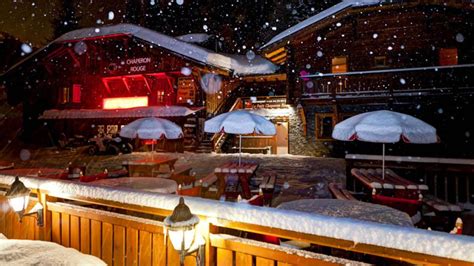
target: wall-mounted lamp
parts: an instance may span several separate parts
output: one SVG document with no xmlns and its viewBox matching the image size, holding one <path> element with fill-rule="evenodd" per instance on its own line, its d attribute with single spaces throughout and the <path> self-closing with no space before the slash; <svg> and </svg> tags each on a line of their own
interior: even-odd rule
<svg viewBox="0 0 474 266">
<path fill-rule="evenodd" d="M 30 189 L 26 188 L 24 184 L 20 181 L 18 175 L 14 181 L 11 185 L 9 190 L 7 191 L 6 196 L 9 204 L 18 215 L 21 223 L 23 217 L 26 216 L 36 215 L 37 223 L 38 226 L 43 226 L 43 207 L 41 203 L 36 204 L 31 211 L 25 214 L 26 209 L 29 201 Z"/>
<path fill-rule="evenodd" d="M 176 206 L 171 215 L 166 217 L 164 221 L 164 225 L 165 235 L 169 235 L 170 240 L 175 250 L 179 251 L 180 257 L 180 265 L 184 265 L 185 256 L 191 255 L 196 251 L 196 265 L 200 266 L 204 264 L 204 251 L 205 241 L 201 235 L 197 233 L 196 227 L 199 222 L 199 218 L 191 213 L 189 207 L 184 202 L 184 198 L 180 197 L 178 206 Z"/>
</svg>

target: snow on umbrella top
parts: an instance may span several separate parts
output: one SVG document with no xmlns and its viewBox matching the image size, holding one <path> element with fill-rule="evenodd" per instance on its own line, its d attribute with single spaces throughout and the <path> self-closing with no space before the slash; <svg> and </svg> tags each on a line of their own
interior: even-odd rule
<svg viewBox="0 0 474 266">
<path fill-rule="evenodd" d="M 435 128 L 421 120 L 409 115 L 391 111 L 382 110 L 380 111 L 368 112 L 357 115 L 338 123 L 333 130 L 332 137 L 338 140 L 347 141 L 358 140 L 367 142 L 386 143 L 393 143 L 398 142 L 401 138 L 404 142 L 411 143 L 423 144 L 436 143 L 438 139 Z"/>
<path fill-rule="evenodd" d="M 276 130 L 275 125 L 264 117 L 244 110 L 238 110 L 222 114 L 221 114 L 205 122 L 205 126 L 204 131 L 210 133 L 215 133 L 224 132 L 230 134 L 236 134 L 240 135 L 245 134 L 250 134 L 254 133 L 262 135 L 276 135 Z"/>
<path fill-rule="evenodd" d="M 167 139 L 178 139 L 183 137 L 183 133 L 181 127 L 174 123 L 168 120 L 154 117 L 144 118 L 138 119 L 124 126 L 120 131 L 120 136 L 128 138 L 135 138 L 137 137 L 141 139 L 160 139 L 164 137 Z"/>
</svg>

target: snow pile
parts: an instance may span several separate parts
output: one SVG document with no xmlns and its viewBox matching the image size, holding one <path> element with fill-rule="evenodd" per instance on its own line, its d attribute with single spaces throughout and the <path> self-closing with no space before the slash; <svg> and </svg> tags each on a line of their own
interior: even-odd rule
<svg viewBox="0 0 474 266">
<path fill-rule="evenodd" d="M 209 120 L 205 121 L 204 131 L 210 133 L 215 133 L 224 132 L 230 134 L 252 134 L 254 133 L 262 135 L 276 135 L 276 130 L 275 125 L 264 117 L 259 115 L 253 114 L 247 111 L 243 110 L 238 110 L 222 114 L 221 114 Z"/>
<path fill-rule="evenodd" d="M 182 55 L 200 62 L 212 65 L 216 67 L 233 71 L 237 75 L 260 74 L 269 74 L 273 73 L 277 70 L 277 66 L 273 64 L 269 61 L 260 57 L 250 60 L 241 60 L 246 56 L 240 56 L 222 55 L 192 44 L 154 31 L 146 28 L 130 24 L 120 24 L 112 26 L 107 26 L 96 28 L 85 28 L 69 32 L 61 36 L 53 42 L 64 42 L 76 40 L 83 40 L 89 38 L 118 34 L 128 34 Z"/>
<path fill-rule="evenodd" d="M 347 119 L 337 124 L 331 136 L 335 139 L 346 141 L 357 139 L 361 141 L 381 143 L 394 143 L 400 141 L 401 137 L 405 142 L 422 144 L 437 143 L 437 138 L 436 129 L 423 121 L 407 114 L 384 110 L 368 112 L 357 115 Z"/>
<path fill-rule="evenodd" d="M 335 5 L 297 24 L 289 28 L 273 37 L 269 42 L 261 47 L 264 48 L 269 46 L 301 30 L 328 17 L 333 16 L 338 13 L 350 7 L 367 6 L 379 4 L 382 0 L 343 0 L 342 2 Z"/>
<path fill-rule="evenodd" d="M 293 210 L 318 214 L 335 217 L 344 217 L 373 222 L 411 227 L 413 226 L 411 218 L 408 214 L 386 206 L 364 202 L 332 199 L 302 199 L 283 203 L 278 206 L 279 209 Z"/>
<path fill-rule="evenodd" d="M 101 260 L 93 256 L 84 254 L 72 248 L 67 248 L 55 243 L 36 240 L 19 240 L 13 239 L 11 240 L 5 239 L 2 234 L 2 239 L 0 239 L 0 265 L 10 265 L 14 266 L 19 265 L 107 265 Z"/>
<path fill-rule="evenodd" d="M 180 126 L 168 120 L 154 117 L 149 117 L 145 118 L 138 119 L 128 124 L 121 128 L 120 132 L 120 136 L 133 139 L 137 138 L 144 139 L 159 139 L 163 138 L 170 139 L 178 139 L 183 137 L 183 133 Z"/>
<path fill-rule="evenodd" d="M 108 178 L 95 181 L 91 182 L 91 184 L 108 187 L 120 188 L 136 190 L 152 192 L 161 193 L 176 193 L 178 186 L 176 181 L 169 179 L 154 177 L 133 177 L 129 178 L 123 177 L 121 178 Z"/>
<path fill-rule="evenodd" d="M 186 203 L 194 214 L 207 217 L 210 222 L 219 225 L 221 219 L 225 220 L 252 224 L 315 235 L 352 241 L 357 245 L 359 243 L 368 244 L 449 258 L 474 262 L 474 237 L 461 235 L 452 235 L 442 232 L 430 231 L 413 228 L 382 224 L 356 220 L 347 218 L 338 218 L 287 210 L 263 207 L 191 197 L 186 197 Z M 90 184 L 84 184 L 67 181 L 49 180 L 33 178 L 19 178 L 28 188 L 37 188 L 47 191 L 51 196 L 72 195 L 92 199 L 106 200 L 116 202 L 169 210 L 173 210 L 178 203 L 179 196 L 174 195 L 134 191 L 128 191 L 103 187 L 96 187 Z M 10 185 L 14 180 L 13 176 L 0 175 L 0 183 Z"/>
</svg>

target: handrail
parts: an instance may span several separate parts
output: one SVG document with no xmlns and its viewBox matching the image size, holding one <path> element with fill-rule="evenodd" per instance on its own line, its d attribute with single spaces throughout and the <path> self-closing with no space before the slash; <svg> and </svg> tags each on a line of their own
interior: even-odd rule
<svg viewBox="0 0 474 266">
<path fill-rule="evenodd" d="M 461 65 L 438 66 L 415 67 L 411 68 L 405 68 L 387 69 L 371 70 L 361 71 L 357 71 L 338 73 L 320 73 L 305 75 L 300 76 L 301 79 L 311 78 L 334 77 L 342 76 L 363 75 L 371 74 L 394 73 L 406 72 L 419 71 L 424 71 L 431 70 L 436 71 L 446 69 L 469 68 L 473 68 L 474 64 L 459 64 Z"/>
<path fill-rule="evenodd" d="M 187 198 L 186 202 L 193 212 L 200 217 L 203 222 L 217 227 L 212 233 L 219 233 L 218 227 L 275 236 L 288 239 L 292 239 L 329 247 L 414 263 L 429 264 L 471 265 L 474 260 L 474 253 L 470 252 L 474 247 L 474 238 L 467 236 L 454 236 L 446 233 L 410 228 L 337 218 L 327 218 L 323 216 L 306 214 L 300 212 L 252 206 L 242 204 L 216 201 L 198 198 Z M 147 213 L 163 216 L 168 215 L 177 203 L 179 198 L 175 195 L 170 195 L 100 187 L 73 182 L 21 177 L 21 181 L 35 193 L 40 192 L 41 198 L 47 201 L 62 199 L 68 199 L 70 203 L 99 205 L 131 211 L 137 213 Z M 13 177 L 0 175 L 0 185 L 7 186 L 13 181 Z M 44 204 L 46 213 L 49 204 Z M 94 209 L 87 207 L 93 213 Z M 52 226 L 49 222 L 45 226 Z"/>
<path fill-rule="evenodd" d="M 223 142 L 227 136 L 227 134 L 222 132 L 218 132 L 220 133 L 215 133 L 211 139 L 214 151 L 218 151 L 223 143 Z M 242 107 L 242 100 L 239 96 L 229 110 L 228 112 L 234 111 L 234 110 L 243 108 Z M 239 106 L 240 104 L 240 108 Z"/>
</svg>

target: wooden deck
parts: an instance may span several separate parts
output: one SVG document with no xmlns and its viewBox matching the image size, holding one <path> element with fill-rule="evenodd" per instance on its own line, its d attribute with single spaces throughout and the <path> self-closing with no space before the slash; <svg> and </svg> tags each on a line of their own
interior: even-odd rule
<svg viewBox="0 0 474 266">
<path fill-rule="evenodd" d="M 109 265 L 179 265 L 178 253 L 174 251 L 163 231 L 161 220 L 172 212 L 168 209 L 163 209 L 124 203 L 98 198 L 88 198 L 61 192 L 50 192 L 32 188 L 33 193 L 39 196 L 30 200 L 30 208 L 39 200 L 44 206 L 44 227 L 37 227 L 34 217 L 24 217 L 20 224 L 17 217 L 12 211 L 0 209 L 0 232 L 9 238 L 22 239 L 35 239 L 55 242 L 101 258 Z M 338 265 L 357 262 L 342 258 L 337 256 L 349 257 L 354 260 L 382 261 L 382 263 L 397 261 L 428 265 L 432 264 L 473 265 L 469 262 L 433 255 L 418 253 L 408 250 L 366 244 L 324 236 L 308 234 L 255 224 L 237 222 L 200 215 L 199 229 L 206 241 L 205 256 L 205 265 Z M 285 239 L 290 239 L 306 242 L 329 252 L 322 254 L 305 252 L 241 238 L 244 232 L 271 235 Z M 194 265 L 194 259 L 188 256 L 184 265 Z M 0 196 L 1 203 L 5 204 L 5 196 Z M 227 236 L 228 232 L 234 232 L 234 236 Z M 8 184 L 2 184 L 4 190 Z"/>
</svg>

